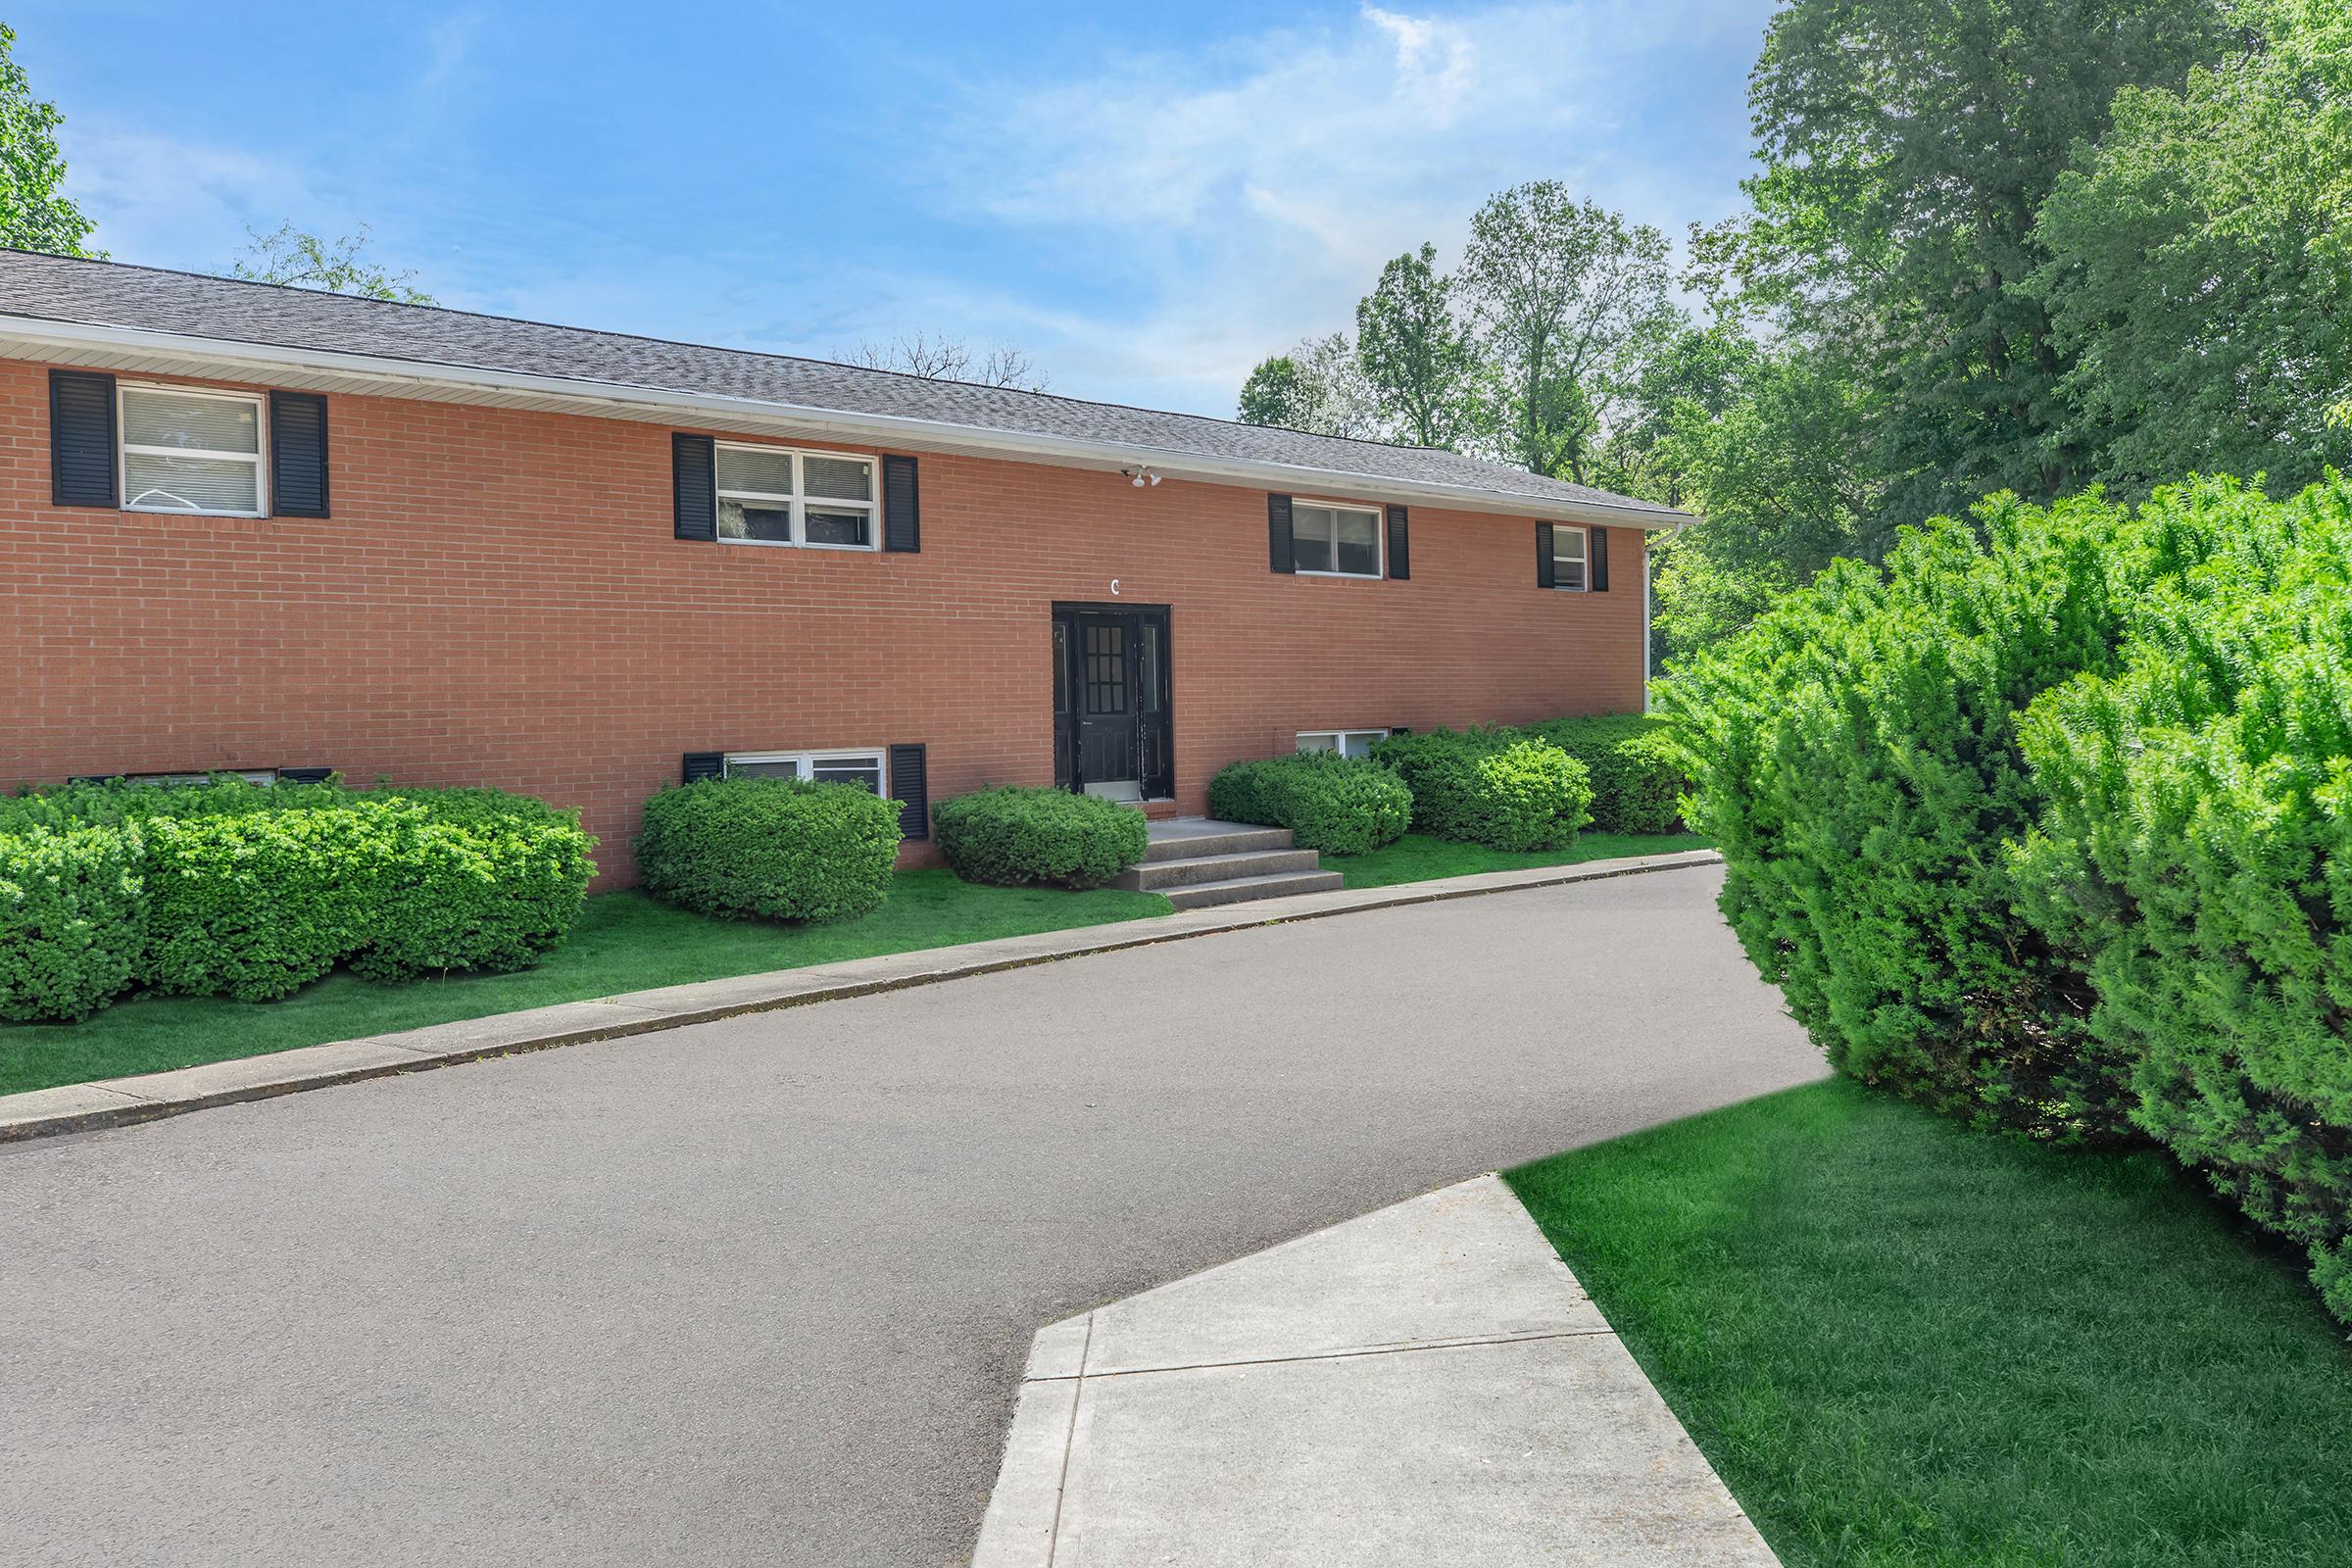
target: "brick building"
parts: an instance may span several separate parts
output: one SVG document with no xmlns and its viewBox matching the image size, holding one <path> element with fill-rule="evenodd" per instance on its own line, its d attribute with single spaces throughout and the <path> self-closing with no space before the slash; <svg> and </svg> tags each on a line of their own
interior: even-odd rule
<svg viewBox="0 0 2352 1568">
<path fill-rule="evenodd" d="M 1643 694 L 1646 532 L 1687 520 L 1670 510 L 1459 456 L 795 360 L 84 261 L 0 252 L 0 681 L 6 693 L 0 787 L 78 776 L 334 768 L 353 780 L 500 786 L 579 808 L 602 842 L 603 886 L 632 880 L 627 847 L 643 799 L 683 772 L 780 771 L 866 781 L 906 804 L 909 863 L 926 860 L 926 801 L 994 783 L 1057 784 L 1137 802 L 1153 814 L 1199 814 L 1219 765 L 1306 746 L 1357 747 L 1387 729 L 1639 710 Z"/>
</svg>

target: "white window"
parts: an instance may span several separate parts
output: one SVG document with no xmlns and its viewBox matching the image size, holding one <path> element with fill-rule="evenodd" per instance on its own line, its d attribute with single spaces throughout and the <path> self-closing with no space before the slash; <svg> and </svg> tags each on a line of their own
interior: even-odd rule
<svg viewBox="0 0 2352 1568">
<path fill-rule="evenodd" d="M 879 546 L 872 458 L 772 447 L 721 443 L 716 446 L 717 534 L 722 541 L 808 547 L 874 550 Z"/>
<path fill-rule="evenodd" d="M 1330 503 L 1294 501 L 1292 513 L 1295 570 L 1302 573 L 1375 577 L 1381 576 L 1381 516 L 1377 510 Z"/>
<path fill-rule="evenodd" d="M 94 781 L 120 781 L 132 784 L 171 787 L 208 784 L 223 778 L 237 778 L 250 785 L 263 786 L 275 785 L 279 776 L 277 770 L 273 769 L 224 769 L 214 772 L 142 773 L 116 775 L 90 775 Z"/>
<path fill-rule="evenodd" d="M 1303 753 L 1338 752 L 1347 757 L 1356 759 L 1368 757 L 1374 744 L 1389 737 L 1390 731 L 1385 728 L 1370 729 L 1300 732 L 1297 737 L 1298 751 Z"/>
<path fill-rule="evenodd" d="M 1583 591 L 1588 587 L 1587 572 L 1588 534 L 1584 528 L 1563 524 L 1554 524 L 1552 530 L 1553 571 L 1553 587 L 1560 590 Z"/>
<path fill-rule="evenodd" d="M 241 516 L 265 516 L 262 399 L 253 395 L 123 384 L 120 389 L 121 493 L 126 510 Z"/>
<path fill-rule="evenodd" d="M 884 798 L 888 794 L 882 750 L 848 749 L 844 750 L 786 753 L 728 754 L 724 759 L 724 772 L 726 777 L 770 777 L 793 778 L 815 782 L 858 784 Z"/>
</svg>

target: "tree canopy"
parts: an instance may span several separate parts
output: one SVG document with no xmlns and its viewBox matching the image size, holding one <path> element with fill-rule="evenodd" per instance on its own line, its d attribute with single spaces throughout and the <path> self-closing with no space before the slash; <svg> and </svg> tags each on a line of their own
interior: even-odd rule
<svg viewBox="0 0 2352 1568">
<path fill-rule="evenodd" d="M 91 255 L 82 245 L 96 225 L 61 191 L 67 170 L 54 134 L 63 118 L 54 104 L 34 97 L 25 74 L 13 55 L 16 33 L 0 24 L 0 247 L 75 257 Z"/>
<path fill-rule="evenodd" d="M 266 235 L 249 230 L 249 244 L 231 263 L 231 274 L 245 280 L 307 288 L 391 302 L 427 305 L 435 303 L 432 296 L 413 286 L 414 270 L 392 271 L 366 254 L 371 242 L 369 226 L 362 223 L 356 233 L 329 239 L 299 229 L 289 220 Z"/>
</svg>

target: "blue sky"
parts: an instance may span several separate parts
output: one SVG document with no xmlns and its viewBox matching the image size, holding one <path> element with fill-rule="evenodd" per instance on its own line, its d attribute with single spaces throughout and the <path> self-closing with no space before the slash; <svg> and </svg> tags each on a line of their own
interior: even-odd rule
<svg viewBox="0 0 2352 1568">
<path fill-rule="evenodd" d="M 1772 0 L 1586 0 L 1558 5 L 1065 6 L 647 4 L 248 4 L 226 10 L 163 0 L 20 3 L 9 7 L 19 61 L 64 113 L 70 190 L 100 223 L 95 241 L 121 260 L 220 271 L 255 227 L 373 228 L 375 250 L 446 304 L 500 314 L 821 357 L 914 328 L 1022 346 L 1064 393 L 1227 416 L 1249 366 L 1310 332 L 1344 327 L 1382 261 L 1427 238 L 1451 259 L 1481 198 L 1519 180 L 1548 175 L 1673 233 L 1735 211 L 1750 148 L 1743 88 Z"/>
</svg>

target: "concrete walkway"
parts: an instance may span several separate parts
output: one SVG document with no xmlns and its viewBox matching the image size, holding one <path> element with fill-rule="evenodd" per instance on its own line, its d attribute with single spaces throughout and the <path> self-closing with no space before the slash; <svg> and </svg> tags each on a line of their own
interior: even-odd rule
<svg viewBox="0 0 2352 1568">
<path fill-rule="evenodd" d="M 0 1096 L 0 1142 L 132 1124 L 192 1111 L 529 1051 L 640 1035 L 755 1012 L 925 985 L 1056 960 L 1279 923 L 1483 895 L 1601 880 L 1638 873 L 1719 865 L 1720 855 L 1705 850 L 1436 879 L 1374 889 L 1337 889 L 1171 914 L 706 981 L 568 1003 L 166 1071 Z M 1201 831 L 1233 826 L 1208 822 Z"/>
<path fill-rule="evenodd" d="M 1050 1326 L 1038 1334 L 972 1568 L 1117 1568 L 1179 1564 L 1592 1565 L 1595 1568 L 1771 1568 L 1778 1561 L 1514 1196 L 1492 1174 L 1429 1194 Z"/>
</svg>

